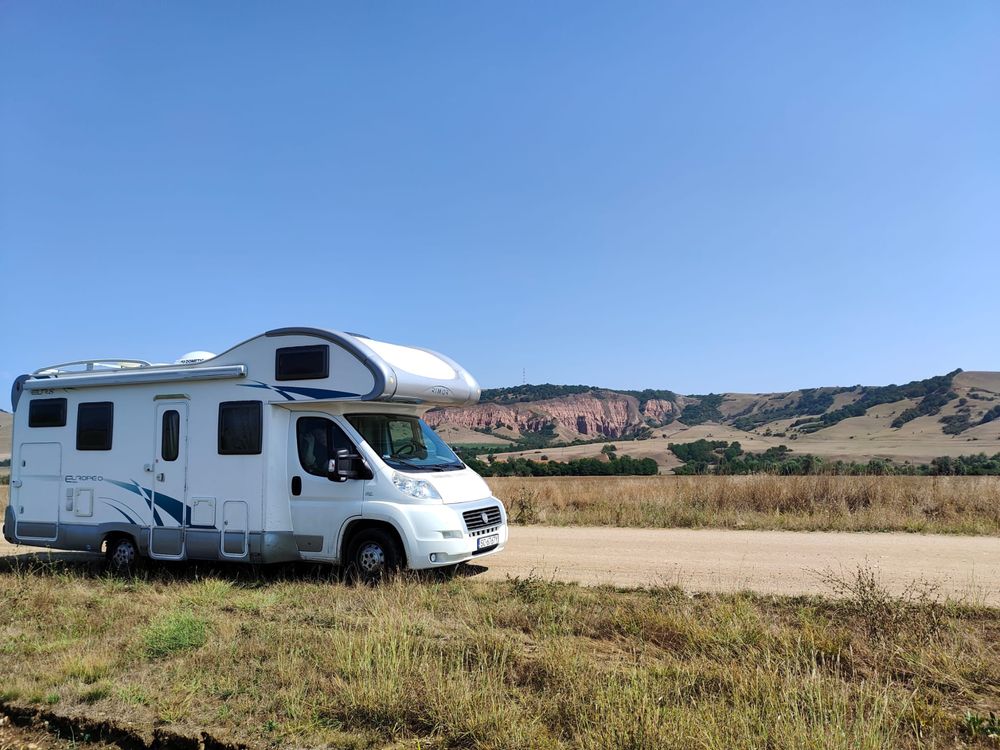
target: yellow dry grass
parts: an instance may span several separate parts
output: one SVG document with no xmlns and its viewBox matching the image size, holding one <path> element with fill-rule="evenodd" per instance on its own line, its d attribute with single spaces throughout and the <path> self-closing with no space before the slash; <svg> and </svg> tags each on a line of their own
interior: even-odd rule
<svg viewBox="0 0 1000 750">
<path fill-rule="evenodd" d="M 708 476 L 493 478 L 487 479 L 495 495 L 505 501 L 513 522 L 555 525 L 601 525 L 639 527 L 704 527 L 855 531 L 902 531 L 1000 535 L 1000 477 L 826 476 L 751 476 Z"/>
</svg>

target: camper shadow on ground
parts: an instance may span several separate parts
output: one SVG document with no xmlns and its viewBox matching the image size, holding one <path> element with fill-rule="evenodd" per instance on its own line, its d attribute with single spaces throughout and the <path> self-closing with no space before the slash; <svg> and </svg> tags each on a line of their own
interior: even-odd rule
<svg viewBox="0 0 1000 750">
<path fill-rule="evenodd" d="M 343 568 L 329 564 L 302 562 L 261 565 L 207 561 L 146 562 L 139 564 L 132 574 L 118 574 L 111 570 L 104 556 L 94 553 L 55 551 L 34 551 L 0 557 L 0 573 L 16 573 L 22 575 L 50 576 L 72 574 L 90 578 L 127 577 L 157 580 L 192 581 L 214 578 L 259 585 L 287 581 L 310 581 L 352 585 Z M 486 566 L 465 563 L 450 575 L 439 571 L 405 571 L 398 575 L 408 579 L 431 582 L 474 577 L 486 572 Z"/>
</svg>

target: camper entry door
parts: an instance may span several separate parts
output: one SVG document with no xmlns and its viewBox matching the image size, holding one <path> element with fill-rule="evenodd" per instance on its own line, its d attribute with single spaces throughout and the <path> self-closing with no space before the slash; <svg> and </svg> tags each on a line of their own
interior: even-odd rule
<svg viewBox="0 0 1000 750">
<path fill-rule="evenodd" d="M 185 529 L 189 522 L 186 493 L 187 461 L 187 422 L 188 406 L 186 401 L 156 401 L 155 406 L 155 437 L 152 486 L 152 503 L 150 523 L 149 551 L 151 557 L 165 559 L 181 559 L 185 552 Z"/>
</svg>

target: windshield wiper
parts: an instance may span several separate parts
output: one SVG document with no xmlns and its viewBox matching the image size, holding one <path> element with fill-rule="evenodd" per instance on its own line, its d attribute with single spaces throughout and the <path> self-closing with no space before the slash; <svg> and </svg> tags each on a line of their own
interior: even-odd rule
<svg viewBox="0 0 1000 750">
<path fill-rule="evenodd" d="M 465 464 L 459 463 L 435 464 L 430 464 L 422 465 L 411 462 L 401 457 L 390 455 L 386 457 L 389 460 L 397 462 L 414 469 L 439 472 L 454 469 L 463 468 Z"/>
<path fill-rule="evenodd" d="M 388 460 L 394 461 L 402 464 L 407 467 L 421 471 L 443 471 L 438 465 L 423 465 L 414 463 L 403 458 L 393 455 L 388 456 Z"/>
<path fill-rule="evenodd" d="M 426 467 L 413 463 L 401 457 L 393 455 L 388 455 L 383 457 L 385 459 L 403 464 L 403 465 L 411 468 L 422 469 Z"/>
</svg>

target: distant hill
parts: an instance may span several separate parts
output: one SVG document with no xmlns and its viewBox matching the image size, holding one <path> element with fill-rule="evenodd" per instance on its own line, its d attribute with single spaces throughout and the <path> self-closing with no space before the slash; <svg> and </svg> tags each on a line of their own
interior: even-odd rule
<svg viewBox="0 0 1000 750">
<path fill-rule="evenodd" d="M 790 392 L 751 394 L 734 393 L 681 395 L 669 390 L 625 391 L 581 385 L 528 385 L 484 390 L 480 403 L 471 407 L 433 410 L 426 416 L 431 425 L 452 443 L 509 447 L 512 452 L 546 453 L 552 461 L 600 455 L 603 441 L 629 442 L 618 453 L 654 457 L 663 469 L 676 464 L 667 447 L 668 442 L 686 442 L 706 437 L 739 441 L 751 451 L 787 444 L 793 451 L 853 460 L 875 457 L 923 461 L 942 455 L 1000 451 L 1000 372 L 953 372 L 899 385 L 808 388 Z"/>
<path fill-rule="evenodd" d="M 0 410 L 0 459 L 10 458 L 12 449 L 11 445 L 13 415 L 7 411 Z"/>
</svg>

